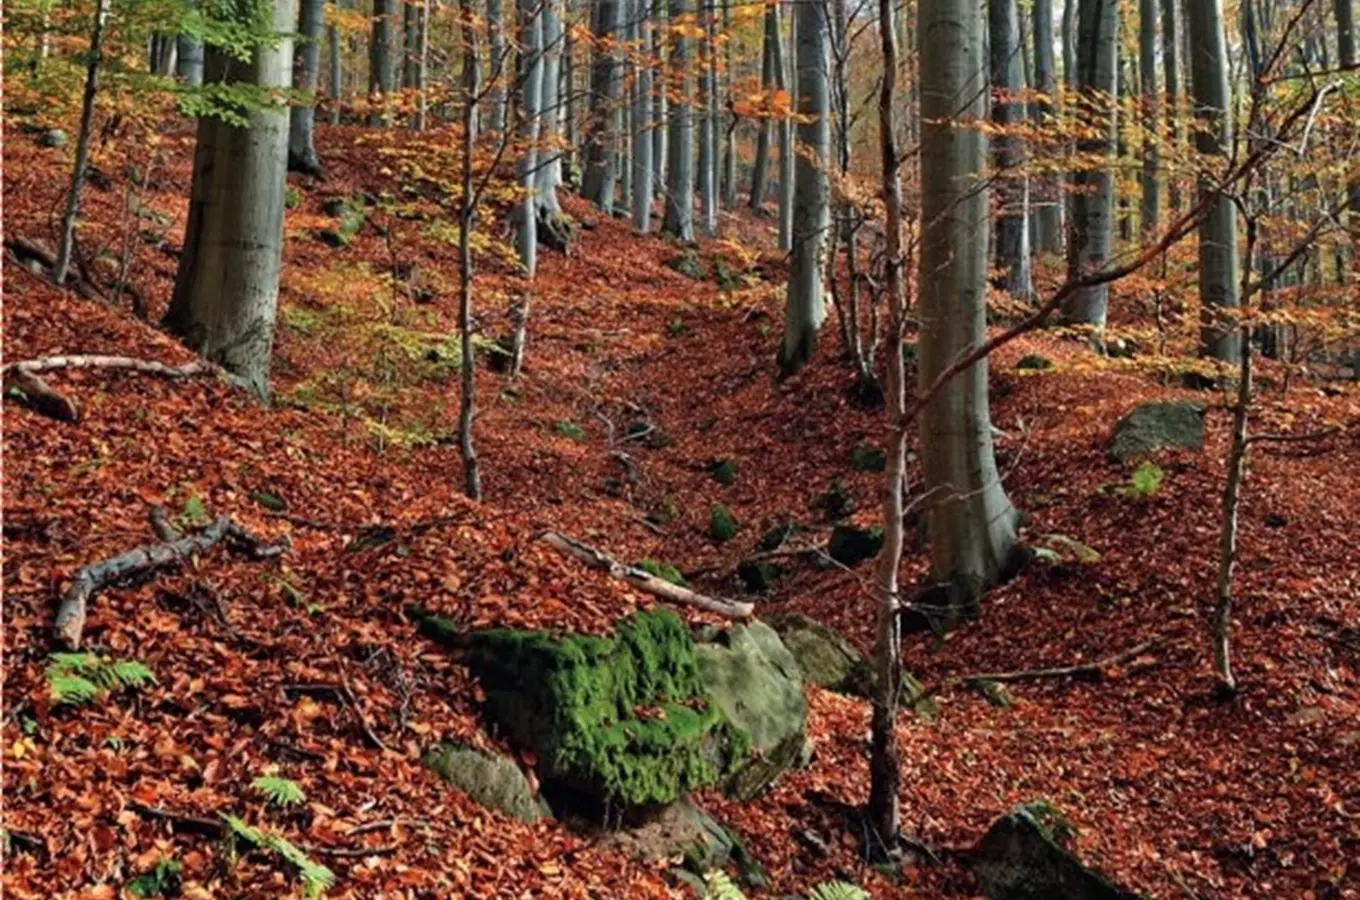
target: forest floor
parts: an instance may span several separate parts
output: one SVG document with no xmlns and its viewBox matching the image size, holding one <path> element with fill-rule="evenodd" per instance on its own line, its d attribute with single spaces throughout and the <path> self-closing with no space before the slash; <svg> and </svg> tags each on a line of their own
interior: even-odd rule
<svg viewBox="0 0 1360 900">
<path fill-rule="evenodd" d="M 839 478 L 867 525 L 877 518 L 881 475 L 851 467 L 853 448 L 884 443 L 883 413 L 854 406 L 830 321 L 821 355 L 804 375 L 777 385 L 772 377 L 782 271 L 764 221 L 741 215 L 724 223 L 746 243 L 703 241 L 701 260 L 722 258 L 728 290 L 669 268 L 680 249 L 566 200 L 568 212 L 591 221 L 568 256 L 543 250 L 533 296 L 525 372 L 516 382 L 479 363 L 477 435 L 486 502 L 465 501 L 456 442 L 455 253 L 448 224 L 376 212 L 344 249 L 318 242 L 326 197 L 400 191 L 361 129 L 321 129 L 329 181 L 297 184 L 300 202 L 289 214 L 271 409 L 211 380 L 174 381 L 111 371 L 56 372 L 47 380 L 81 405 L 82 422 L 62 424 L 4 403 L 4 826 L 12 838 L 2 883 L 9 897 L 110 897 L 163 856 L 182 862 L 186 896 L 286 896 L 296 888 L 286 867 L 259 853 L 228 866 L 192 820 L 229 812 L 279 830 L 338 873 L 331 896 L 682 897 L 660 871 L 552 821 L 529 826 L 485 811 L 423 769 L 420 753 L 444 740 L 480 741 L 477 685 L 440 648 L 418 636 L 403 608 L 415 601 L 462 622 L 601 632 L 649 600 L 534 539 L 551 527 L 630 559 L 657 558 L 697 572 L 701 589 L 735 597 L 734 569 L 769 525 L 795 519 L 813 539 L 829 530 L 814 501 Z M 1150 897 L 1360 897 L 1360 551 L 1355 547 L 1360 484 L 1360 389 L 1304 379 L 1262 395 L 1254 429 L 1304 432 L 1335 422 L 1343 429 L 1318 443 L 1261 445 L 1253 451 L 1244 500 L 1234 644 L 1241 694 L 1230 704 L 1212 700 L 1209 637 L 1229 417 L 1224 396 L 1169 388 L 1149 369 L 1098 363 L 1079 343 L 1041 332 L 1009 345 L 992 361 L 993 411 L 1008 494 L 1029 517 L 1024 536 L 1068 535 L 1100 556 L 1037 564 L 986 598 L 982 616 L 944 637 L 908 636 L 905 663 L 939 694 L 940 714 L 928 721 L 904 711 L 900 724 L 904 829 L 940 855 L 889 880 L 860 861 L 858 840 L 817 797 L 861 804 L 868 791 L 865 702 L 809 687 L 814 760 L 750 804 L 701 797 L 763 863 L 777 897 L 839 875 L 882 897 L 969 897 L 977 890 L 958 857 L 1015 803 L 1045 799 L 1066 813 L 1082 858 Z M 293 547 L 281 562 L 253 563 L 218 548 L 182 571 L 104 592 L 92 606 L 86 642 L 108 656 L 145 662 L 156 685 L 77 708 L 52 704 L 46 679 L 55 601 L 78 568 L 150 541 L 148 505 L 224 516 Z M 136 241 L 131 281 L 156 321 L 170 294 L 189 188 L 192 133 L 169 131 L 137 214 L 125 213 L 123 165 L 106 164 L 108 182 L 88 189 L 82 241 L 97 281 L 113 283 L 96 250 L 118 257 L 125 228 Z M 58 290 L 10 260 L 5 277 L 4 355 L 10 361 L 61 353 L 113 353 L 180 363 L 191 358 L 175 341 L 121 309 Z M 1112 424 L 1136 402 L 1191 395 L 1210 404 L 1206 450 L 1159 455 L 1165 481 L 1143 499 L 1109 490 L 1131 476 L 1105 452 Z M 867 651 L 875 612 L 864 567 L 849 572 L 805 558 L 758 603 L 758 611 L 795 610 L 833 625 Z M 68 158 L 19 133 L 6 143 L 5 234 L 51 243 Z M 1157 638 L 1155 648 L 1095 680 L 1049 679 L 1008 685 L 1015 704 L 1002 709 L 950 679 L 959 674 L 1088 663 Z M 499 228 L 492 219 L 480 249 L 475 305 L 485 335 L 508 334 L 504 310 L 523 285 L 498 258 Z M 251 780 L 273 770 L 301 784 L 309 802 L 289 813 L 268 809 Z M 706 536 L 712 504 L 727 505 L 742 531 L 721 546 Z M 350 683 L 353 702 L 284 690 L 288 684 Z M 1020 374 L 1015 361 L 1032 352 L 1055 360 L 1055 370 Z M 734 484 L 719 485 L 710 470 L 722 458 L 741 464 Z M 903 575 L 922 576 L 925 556 L 912 548 Z M 388 273 L 411 271 L 428 298 Z M 654 429 L 640 441 L 623 440 L 637 422 Z"/>
</svg>

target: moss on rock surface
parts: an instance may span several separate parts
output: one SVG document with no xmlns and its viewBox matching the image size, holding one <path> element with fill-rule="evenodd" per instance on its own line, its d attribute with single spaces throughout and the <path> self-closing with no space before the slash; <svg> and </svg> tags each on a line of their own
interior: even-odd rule
<svg viewBox="0 0 1360 900">
<path fill-rule="evenodd" d="M 672 612 L 659 610 L 639 613 L 620 622 L 612 639 L 574 634 L 556 638 L 544 633 L 497 629 L 469 636 L 467 660 L 487 691 L 486 712 L 519 744 L 538 754 L 543 777 L 612 804 L 633 807 L 670 803 L 694 789 L 716 782 L 723 773 L 711 749 L 715 745 L 744 744 L 712 702 L 701 678 L 692 640 L 682 621 Z"/>
</svg>

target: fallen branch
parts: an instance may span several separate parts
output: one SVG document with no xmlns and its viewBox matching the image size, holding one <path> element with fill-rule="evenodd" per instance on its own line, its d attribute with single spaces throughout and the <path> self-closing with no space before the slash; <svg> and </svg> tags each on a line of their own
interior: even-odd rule
<svg viewBox="0 0 1360 900">
<path fill-rule="evenodd" d="M 79 410 L 73 401 L 51 388 L 45 380 L 30 371 L 22 369 L 4 372 L 3 381 L 6 396 L 14 396 L 35 412 L 56 420 L 75 424 L 80 418 Z"/>
<path fill-rule="evenodd" d="M 252 559 L 261 560 L 280 555 L 288 546 L 287 538 L 275 543 L 267 543 L 249 533 L 224 516 L 220 516 L 201 532 L 178 540 L 143 546 L 84 568 L 79 571 L 62 597 L 55 624 L 55 638 L 65 649 L 74 650 L 80 647 L 89 601 L 102 590 L 133 576 L 147 574 L 176 565 L 191 557 L 205 552 L 224 540 L 245 551 Z"/>
<path fill-rule="evenodd" d="M 54 356 L 9 363 L 2 368 L 5 373 L 18 370 L 34 373 L 63 369 L 120 369 L 172 378 L 186 378 L 214 374 L 218 369 L 206 361 L 198 360 L 174 367 L 158 361 L 121 356 L 82 354 Z"/>
<path fill-rule="evenodd" d="M 373 847 L 345 848 L 334 848 L 320 845 L 300 843 L 296 846 L 311 854 L 327 856 L 337 858 L 362 858 L 374 855 L 386 855 L 396 852 L 400 846 L 397 842 Z"/>
<path fill-rule="evenodd" d="M 1088 663 L 1062 667 L 1003 672 L 978 673 L 954 677 L 946 680 L 948 684 L 988 681 L 1003 683 L 1096 674 L 1129 661 L 1156 647 L 1162 641 L 1162 637 L 1158 636 L 1122 652 Z"/>
<path fill-rule="evenodd" d="M 564 554 L 575 558 L 592 568 L 605 571 L 641 590 L 668 602 L 696 607 L 732 619 L 750 618 L 754 613 L 754 604 L 716 599 L 673 584 L 635 567 L 622 564 L 608 554 L 569 537 L 549 531 L 540 536 L 543 541 Z"/>
<path fill-rule="evenodd" d="M 346 835 L 351 837 L 400 826 L 427 828 L 431 827 L 431 822 L 421 819 L 412 819 L 394 818 L 374 821 L 357 826 L 349 830 Z"/>
</svg>

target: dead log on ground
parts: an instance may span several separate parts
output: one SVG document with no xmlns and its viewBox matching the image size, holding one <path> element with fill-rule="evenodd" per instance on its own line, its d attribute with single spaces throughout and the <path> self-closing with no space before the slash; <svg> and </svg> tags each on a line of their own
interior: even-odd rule
<svg viewBox="0 0 1360 900">
<path fill-rule="evenodd" d="M 636 588 L 671 603 L 691 606 L 732 619 L 747 619 L 755 613 L 753 604 L 712 598 L 666 581 L 638 568 L 623 564 L 604 552 L 569 537 L 550 531 L 543 534 L 541 539 L 557 550 L 581 561 L 591 568 L 602 570 L 629 583 Z"/>
<path fill-rule="evenodd" d="M 286 538 L 274 543 L 268 543 L 246 531 L 224 516 L 220 516 L 198 534 L 172 541 L 143 546 L 84 568 L 79 571 L 62 597 L 55 624 L 55 639 L 63 647 L 73 651 L 80 647 L 89 601 L 104 589 L 134 576 L 147 574 L 174 566 L 195 555 L 202 554 L 224 540 L 236 548 L 244 551 L 253 559 L 267 559 L 281 554 L 288 546 Z"/>
<path fill-rule="evenodd" d="M 120 369 L 175 379 L 214 374 L 218 368 L 207 362 L 200 360 L 177 366 L 171 366 L 157 361 L 118 356 L 98 355 L 66 355 L 27 360 L 6 364 L 1 370 L 7 395 L 12 390 L 17 391 L 22 402 L 37 413 L 65 422 L 78 422 L 80 417 L 78 408 L 73 401 L 51 387 L 38 373 L 64 369 Z"/>
</svg>

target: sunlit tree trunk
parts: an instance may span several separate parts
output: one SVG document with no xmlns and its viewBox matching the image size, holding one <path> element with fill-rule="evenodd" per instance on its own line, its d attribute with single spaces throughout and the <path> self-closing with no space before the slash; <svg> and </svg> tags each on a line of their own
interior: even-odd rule
<svg viewBox="0 0 1360 900">
<path fill-rule="evenodd" d="M 483 90 L 480 60 L 481 30 L 479 23 L 464 13 L 463 0 L 459 0 L 460 4 L 460 16 L 459 27 L 463 55 L 460 79 L 462 88 L 466 97 L 477 98 Z M 469 140 L 475 145 L 481 131 L 483 111 L 480 102 L 474 102 L 471 108 L 462 110 L 464 118 L 470 115 L 464 126 L 469 132 Z M 428 21 L 425 30 L 427 57 L 430 26 Z"/>
<path fill-rule="evenodd" d="M 477 115 L 475 94 L 466 91 L 463 99 L 460 143 L 461 181 L 459 252 L 460 294 L 459 303 L 459 331 L 461 351 L 459 437 L 460 453 L 464 468 L 464 492 L 470 499 L 479 500 L 482 495 L 479 462 L 473 438 L 473 426 L 476 413 L 475 394 L 475 351 L 473 343 L 471 234 L 474 227 L 476 200 L 472 176 L 473 156 L 472 123 Z M 467 72 L 478 68 L 476 40 L 467 40 L 475 34 L 474 16 L 470 0 L 459 0 L 461 32 L 466 39 L 463 47 L 464 85 L 477 82 L 476 75 Z"/>
<path fill-rule="evenodd" d="M 1040 96 L 1034 106 L 1038 127 L 1043 131 L 1054 127 L 1054 103 L 1052 99 L 1056 94 L 1058 85 L 1055 68 L 1052 0 L 1034 0 L 1034 72 L 1035 88 Z M 1034 200 L 1036 205 L 1034 247 L 1041 253 L 1058 254 L 1062 249 L 1062 212 L 1061 185 L 1054 175 L 1041 175 L 1036 179 Z"/>
<path fill-rule="evenodd" d="M 617 146 L 621 132 L 620 63 L 617 51 L 611 46 L 617 40 L 621 16 L 621 0 L 597 0 L 597 50 L 591 76 L 592 100 L 591 127 L 589 133 L 582 194 L 607 214 L 612 214 L 617 184 Z"/>
<path fill-rule="evenodd" d="M 1240 264 L 1237 240 L 1237 211 L 1232 199 L 1219 195 L 1210 200 L 1199 226 L 1199 266 L 1198 279 L 1201 304 L 1200 355 L 1224 361 L 1237 361 L 1240 350 L 1238 329 L 1234 317 L 1238 302 Z M 1187 4 L 1186 24 L 1190 41 L 1191 92 L 1199 125 L 1196 135 L 1197 150 L 1213 165 L 1213 160 L 1222 161 L 1224 169 L 1231 153 L 1233 136 L 1228 58 L 1221 0 L 1199 0 Z M 1200 174 L 1199 193 L 1213 192 L 1218 172 L 1210 170 Z"/>
<path fill-rule="evenodd" d="M 1077 87 L 1075 49 L 1077 34 L 1077 11 L 1079 0 L 1064 0 L 1062 14 L 1060 39 L 1062 47 L 1063 77 L 1063 83 L 1070 89 Z M 1178 2 L 1178 0 L 1169 0 L 1169 2 Z"/>
<path fill-rule="evenodd" d="M 800 372 L 815 352 L 818 331 L 825 317 L 824 282 L 825 247 L 831 222 L 829 200 L 830 128 L 831 108 L 829 92 L 830 29 L 825 5 L 817 0 L 798 0 L 795 6 L 797 40 L 796 49 L 799 125 L 793 209 L 792 249 L 786 301 L 784 334 L 778 355 L 778 365 L 781 378 Z"/>
<path fill-rule="evenodd" d="M 265 399 L 269 394 L 268 379 L 282 261 L 289 112 L 283 100 L 272 100 L 247 111 L 248 127 L 238 127 L 208 116 L 199 119 L 188 219 L 173 295 L 162 324 L 187 345 L 240 379 L 247 389 Z M 291 82 L 293 8 L 287 0 L 279 0 L 263 8 L 275 37 L 256 46 L 250 62 L 244 63 L 212 47 L 205 54 L 205 80 L 214 83 L 247 83 L 282 94 Z"/>
<path fill-rule="evenodd" d="M 736 134 L 738 119 L 734 110 L 734 90 L 733 86 L 734 70 L 732 14 L 732 0 L 721 0 L 723 33 L 727 37 L 724 46 L 724 93 L 728 110 L 722 142 L 723 152 L 721 190 L 723 207 L 730 210 L 735 209 L 738 203 L 737 168 L 737 149 Z"/>
<path fill-rule="evenodd" d="M 665 210 L 663 231 L 683 241 L 694 241 L 693 205 L 695 177 L 693 127 L 693 81 L 690 65 L 693 56 L 692 41 L 676 25 L 693 24 L 693 0 L 670 0 L 669 12 L 673 35 L 671 54 L 671 75 L 679 89 L 677 93 L 683 99 L 669 108 Z"/>
<path fill-rule="evenodd" d="M 320 44 L 323 25 L 325 0 L 301 0 L 298 25 L 298 39 L 294 45 L 292 84 L 294 91 L 305 95 L 295 98 L 290 110 L 290 122 L 288 148 L 288 165 L 290 170 L 317 176 L 321 169 L 314 144 L 315 106 L 320 64 Z"/>
<path fill-rule="evenodd" d="M 699 183 L 700 205 L 703 232 L 711 237 L 717 233 L 718 191 L 718 151 L 717 130 L 719 126 L 719 108 L 717 90 L 716 32 L 712 4 L 705 8 L 703 25 L 705 36 L 701 46 L 700 76 L 702 89 L 701 95 L 700 160 Z"/>
<path fill-rule="evenodd" d="M 1158 111 L 1157 49 L 1157 0 L 1139 0 L 1139 65 L 1141 100 L 1143 111 L 1143 149 L 1141 179 L 1142 198 L 1141 207 L 1141 228 L 1145 234 L 1151 234 L 1157 229 L 1161 215 L 1160 188 L 1160 158 L 1157 140 L 1159 118 Z"/>
<path fill-rule="evenodd" d="M 1358 62 L 1352 0 L 1334 0 L 1333 9 L 1337 30 L 1338 56 L 1339 66 L 1354 73 Z M 1352 247 L 1348 258 L 1339 265 L 1339 279 L 1344 283 L 1350 281 L 1344 265 L 1353 265 L 1353 259 L 1360 255 L 1360 176 L 1351 178 L 1348 186 L 1350 203 L 1347 217 L 1352 239 Z M 1360 363 L 1356 363 L 1357 376 L 1360 377 Z"/>
<path fill-rule="evenodd" d="M 1023 173 L 1026 156 L 1025 140 L 1016 132 L 1022 127 L 1026 117 L 1022 95 L 1024 88 L 1022 65 L 1023 50 L 1017 0 L 989 0 L 989 34 L 991 85 L 1000 94 L 993 99 L 992 119 L 1001 128 L 994 143 L 1000 206 L 996 222 L 997 247 L 995 264 L 1004 271 L 1004 289 L 1014 297 L 1029 298 L 1032 294 L 1028 204 L 1028 179 Z"/>
<path fill-rule="evenodd" d="M 74 167 L 66 198 L 66 207 L 61 226 L 60 238 L 53 269 L 53 281 L 58 285 L 64 284 L 68 274 L 74 250 L 76 221 L 79 213 L 84 184 L 87 174 L 94 108 L 103 60 L 103 43 L 109 8 L 109 0 L 96 0 L 88 52 L 88 57 Z"/>
<path fill-rule="evenodd" d="M 779 120 L 779 169 L 778 204 L 778 248 L 789 252 L 793 246 L 795 191 L 795 127 L 791 117 L 787 116 Z M 796 67 L 787 60 L 782 37 L 774 45 L 774 64 L 777 89 L 788 93 L 793 110 L 798 108 L 798 85 Z M 795 14 L 792 22 L 793 42 L 797 41 L 798 18 Z"/>
<path fill-rule="evenodd" d="M 395 18 L 394 0 L 373 0 L 373 16 L 369 49 L 370 72 L 369 77 L 369 100 L 372 105 L 368 117 L 368 123 L 371 127 L 390 124 L 390 110 L 391 96 L 394 90 L 394 70 Z"/>
<path fill-rule="evenodd" d="M 488 92 L 487 101 L 490 113 L 487 124 L 488 129 L 498 135 L 506 131 L 508 96 L 506 85 L 510 72 L 509 52 L 507 46 L 504 17 L 503 0 L 486 0 L 486 14 L 489 50 L 488 73 Z"/>
<path fill-rule="evenodd" d="M 758 211 L 762 209 L 769 189 L 770 149 L 775 122 L 768 118 L 762 118 L 758 124 L 759 128 L 752 172 L 751 191 L 749 201 L 750 209 Z M 775 91 L 777 50 L 780 40 L 779 3 L 771 3 L 766 9 L 764 20 L 761 89 L 764 95 L 769 96 Z"/>
<path fill-rule="evenodd" d="M 651 207 L 654 193 L 652 121 L 653 87 L 652 67 L 645 62 L 645 56 L 651 45 L 651 25 L 647 12 L 647 0 L 637 0 L 632 16 L 634 24 L 629 35 L 638 50 L 638 61 L 635 65 L 635 75 L 632 87 L 632 126 L 633 130 L 632 183 L 632 224 L 635 231 L 646 234 L 651 230 Z"/>
<path fill-rule="evenodd" d="M 1173 150 L 1181 145 L 1183 139 L 1179 114 L 1180 78 L 1180 54 L 1182 42 L 1182 34 L 1180 10 L 1180 0 L 1162 0 L 1162 51 L 1166 104 L 1166 122 L 1164 133 L 1169 144 Z M 1168 172 L 1168 205 L 1173 214 L 1181 210 L 1181 195 L 1177 178 L 1174 173 Z"/>
<path fill-rule="evenodd" d="M 1072 176 L 1073 194 L 1071 199 L 1067 261 L 1069 276 L 1092 273 L 1105 267 L 1110 257 L 1115 198 L 1113 166 L 1116 143 L 1115 111 L 1111 100 L 1117 92 L 1117 44 L 1118 4 L 1112 0 L 1079 0 L 1075 85 L 1085 109 L 1083 136 L 1077 142 L 1077 150 L 1084 163 Z M 1063 305 L 1063 318 L 1069 323 L 1090 326 L 1098 344 L 1107 318 L 1108 285 L 1087 286 L 1073 293 Z"/>
<path fill-rule="evenodd" d="M 919 384 L 924 392 L 961 355 L 985 339 L 985 302 L 990 202 L 985 184 L 986 138 L 977 127 L 958 127 L 955 122 L 985 117 L 986 71 L 982 9 L 974 0 L 921 0 L 919 20 L 921 88 L 921 206 Z M 1017 517 L 1002 486 L 994 457 L 987 385 L 987 361 L 983 359 L 947 382 L 920 415 L 921 453 L 931 558 L 934 603 L 951 611 L 947 619 L 975 612 L 982 591 L 1008 573 L 1015 559 Z"/>
<path fill-rule="evenodd" d="M 667 0 L 653 0 L 652 55 L 659 67 L 653 78 L 653 142 L 652 155 L 654 166 L 654 189 L 657 195 L 664 198 L 669 178 L 669 141 L 670 127 L 667 77 L 670 60 L 667 50 L 666 32 L 669 19 Z"/>
<path fill-rule="evenodd" d="M 557 216 L 561 211 L 557 190 L 562 183 L 561 146 L 560 84 L 563 41 L 563 0 L 542 0 L 542 23 L 544 43 L 541 104 L 542 108 L 540 143 L 545 157 L 540 160 L 536 178 L 537 192 L 536 201 L 540 216 Z"/>
<path fill-rule="evenodd" d="M 525 194 L 515 210 L 516 244 L 520 262 L 526 276 L 532 279 L 536 271 L 537 227 L 535 189 L 540 129 L 543 70 L 542 8 L 538 0 L 518 0 L 520 102 L 518 106 L 518 135 L 523 147 L 518 167 L 519 183 Z"/>
</svg>

